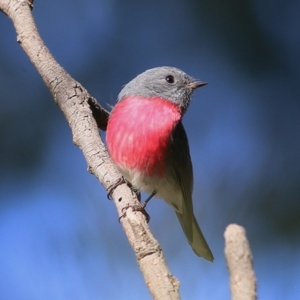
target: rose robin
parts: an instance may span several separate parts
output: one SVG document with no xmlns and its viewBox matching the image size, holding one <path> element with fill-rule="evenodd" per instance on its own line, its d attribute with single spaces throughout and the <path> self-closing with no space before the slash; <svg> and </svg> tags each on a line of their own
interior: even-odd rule
<svg viewBox="0 0 300 300">
<path fill-rule="evenodd" d="M 210 261 L 214 259 L 211 251 L 200 229 L 193 212 L 192 194 L 193 186 L 193 173 L 187 136 L 182 123 L 182 118 L 188 107 L 194 90 L 207 84 L 206 82 L 197 81 L 179 69 L 172 67 L 159 67 L 145 71 L 124 86 L 118 97 L 118 101 L 111 113 L 108 123 L 106 136 L 109 153 L 113 161 L 124 178 L 131 184 L 134 189 L 141 190 L 164 200 L 174 209 L 189 243 L 196 254 Z"/>
</svg>

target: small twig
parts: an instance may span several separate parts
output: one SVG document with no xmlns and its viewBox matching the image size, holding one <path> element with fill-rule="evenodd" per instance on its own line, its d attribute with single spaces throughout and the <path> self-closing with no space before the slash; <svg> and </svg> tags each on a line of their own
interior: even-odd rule
<svg viewBox="0 0 300 300">
<path fill-rule="evenodd" d="M 88 103 L 92 112 L 94 118 L 97 124 L 98 128 L 104 131 L 106 131 L 107 124 L 108 118 L 110 114 L 109 112 L 102 108 L 95 98 L 91 97 L 88 99 Z"/>
<path fill-rule="evenodd" d="M 235 224 L 230 224 L 226 229 L 224 234 L 225 240 L 225 254 L 227 261 L 227 266 L 229 271 L 230 279 L 230 287 L 232 296 L 232 300 L 253 300 L 257 299 L 256 290 L 256 281 L 255 274 L 253 268 L 251 251 L 249 245 L 244 228 L 240 226 Z"/>
</svg>

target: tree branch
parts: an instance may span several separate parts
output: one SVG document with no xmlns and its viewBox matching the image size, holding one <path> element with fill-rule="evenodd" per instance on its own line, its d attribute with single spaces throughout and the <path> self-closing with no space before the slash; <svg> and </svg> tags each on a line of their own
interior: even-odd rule
<svg viewBox="0 0 300 300">
<path fill-rule="evenodd" d="M 227 266 L 229 271 L 230 277 L 230 287 L 232 296 L 232 300 L 253 300 L 257 299 L 256 292 L 256 280 L 253 268 L 251 251 L 249 245 L 244 228 L 240 226 L 235 224 L 230 224 L 226 229 L 224 234 L 225 240 L 225 254 L 227 261 Z"/>
<path fill-rule="evenodd" d="M 100 106 L 94 98 L 57 63 L 41 39 L 32 16 L 31 11 L 33 1 L 19 0 L 0 0 L 0 10 L 12 19 L 17 33 L 17 40 L 41 76 L 53 96 L 55 101 L 63 112 L 71 128 L 73 136 L 73 142 L 82 150 L 88 165 L 88 171 L 95 175 L 106 189 L 119 180 L 120 175 L 111 161 L 99 134 L 98 127 L 105 130 L 109 113 Z M 120 218 L 123 228 L 134 251 L 140 268 L 144 276 L 148 288 L 154 299 L 179 299 L 179 281 L 172 276 L 166 265 L 161 248 L 151 233 L 143 215 L 138 212 L 133 212 L 130 207 L 126 213 L 126 217 Z M 123 209 L 129 205 L 138 204 L 138 200 L 125 183 L 115 189 L 111 194 L 120 217 L 123 213 Z"/>
</svg>

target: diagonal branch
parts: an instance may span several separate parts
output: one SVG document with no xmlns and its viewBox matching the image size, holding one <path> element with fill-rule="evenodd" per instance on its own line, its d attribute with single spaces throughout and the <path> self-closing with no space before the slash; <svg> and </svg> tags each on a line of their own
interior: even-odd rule
<svg viewBox="0 0 300 300">
<path fill-rule="evenodd" d="M 109 113 L 101 107 L 93 97 L 59 65 L 44 44 L 37 30 L 31 11 L 33 0 L 0 0 L 0 10 L 8 16 L 13 21 L 17 34 L 17 40 L 41 76 L 63 113 L 71 128 L 73 136 L 73 141 L 82 151 L 88 165 L 88 170 L 97 177 L 101 184 L 107 189 L 120 179 L 120 175 L 111 161 L 99 134 L 98 127 L 105 130 Z M 134 251 L 140 268 L 144 276 L 147 285 L 154 299 L 179 299 L 179 283 L 176 278 L 172 276 L 166 265 L 161 248 L 151 233 L 143 215 L 128 209 L 125 217 L 121 219 L 123 228 Z M 138 199 L 125 184 L 117 187 L 111 194 L 120 217 L 122 214 L 122 210 L 129 205 L 138 204 Z"/>
</svg>

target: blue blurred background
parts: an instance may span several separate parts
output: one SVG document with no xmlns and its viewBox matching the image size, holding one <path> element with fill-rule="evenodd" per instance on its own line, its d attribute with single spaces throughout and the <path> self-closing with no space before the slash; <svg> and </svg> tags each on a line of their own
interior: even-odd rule
<svg viewBox="0 0 300 300">
<path fill-rule="evenodd" d="M 181 282 L 182 299 L 230 299 L 224 249 L 223 232 L 228 224 L 235 222 L 245 226 L 252 249 L 260 299 L 300 299 L 300 161 L 299 157 L 300 103 L 300 5 L 300 1 L 218 0 L 190 1 L 168 0 L 160 1 L 66 0 L 62 1 L 36 1 L 33 12 L 42 38 L 59 63 L 95 97 L 107 110 L 113 105 L 122 86 L 145 69 L 163 65 L 175 66 L 210 84 L 196 93 L 184 121 L 189 138 L 195 177 L 194 199 L 195 213 L 215 256 L 213 264 L 195 256 L 185 239 L 172 210 L 163 201 L 153 201 L 147 210 L 151 216 L 150 228 L 161 244 L 171 271 Z M 0 17 L 1 36 L 0 41 L 0 139 L 0 300 L 151 299 L 130 247 L 121 228 L 113 203 L 107 200 L 103 187 L 86 170 L 86 163 L 80 150 L 72 144 L 72 136 L 67 123 L 38 74 L 16 41 L 16 33 L 10 20 L 3 13 Z"/>
</svg>

